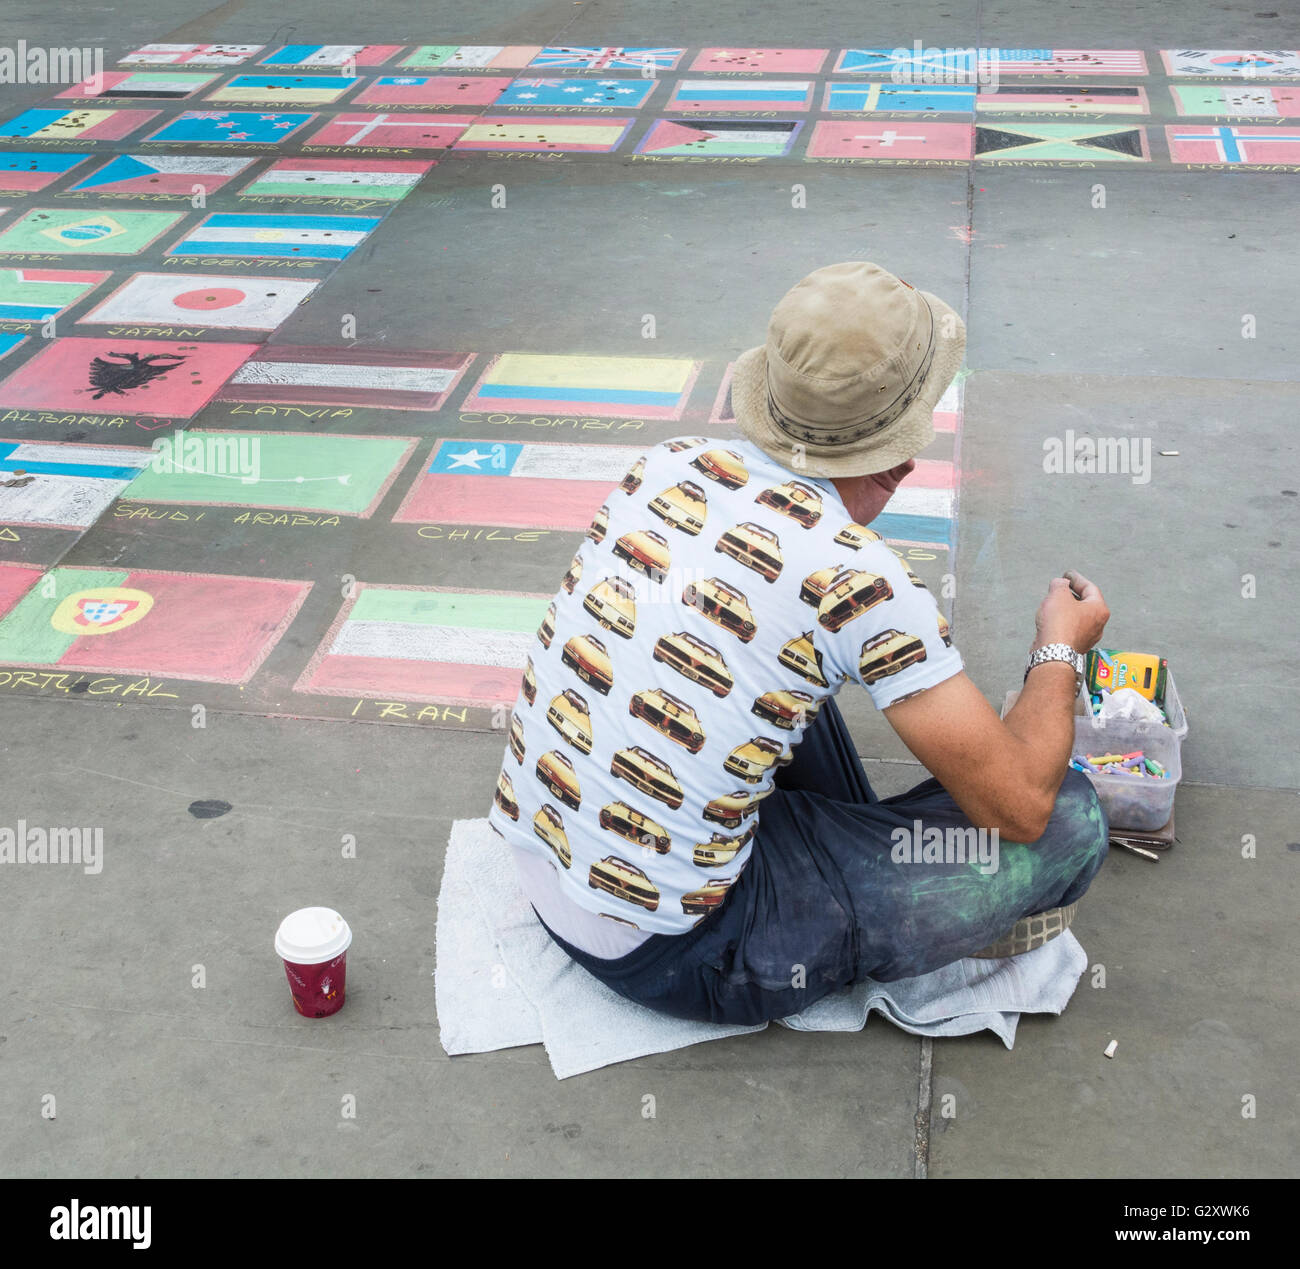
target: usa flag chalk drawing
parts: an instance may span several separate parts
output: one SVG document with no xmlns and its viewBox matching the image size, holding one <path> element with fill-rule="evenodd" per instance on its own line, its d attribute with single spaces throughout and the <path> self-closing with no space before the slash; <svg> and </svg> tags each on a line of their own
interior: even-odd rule
<svg viewBox="0 0 1300 1269">
<path fill-rule="evenodd" d="M 215 274 L 137 273 L 77 322 L 104 325 L 174 325 L 223 329 L 274 331 L 307 299 L 320 283 L 309 279 L 243 277 Z"/>
<path fill-rule="evenodd" d="M 0 233 L 0 253 L 46 253 L 92 255 L 131 255 L 139 253 L 184 217 L 182 212 L 108 211 L 38 208 L 28 212 L 18 221 Z"/>
<path fill-rule="evenodd" d="M 238 212 L 209 215 L 169 249 L 167 255 L 179 257 L 227 256 L 335 261 L 347 258 L 380 223 L 380 218 L 371 216 L 288 214 Z"/>
<path fill-rule="evenodd" d="M 293 136 L 317 116 L 313 113 L 214 111 L 185 111 L 144 140 L 156 142 L 200 143 L 234 143 L 279 144 Z"/>
</svg>

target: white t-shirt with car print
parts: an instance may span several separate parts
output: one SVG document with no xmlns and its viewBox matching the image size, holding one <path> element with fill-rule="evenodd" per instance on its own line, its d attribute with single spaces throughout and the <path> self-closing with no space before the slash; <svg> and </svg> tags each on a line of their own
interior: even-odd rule
<svg viewBox="0 0 1300 1269">
<path fill-rule="evenodd" d="M 749 859 L 763 800 L 823 701 L 849 679 L 864 685 L 880 709 L 958 674 L 963 666 L 934 598 L 876 533 L 853 522 L 830 480 L 799 477 L 746 441 L 709 441 L 694 437 L 663 442 L 637 461 L 598 514 L 537 634 L 511 721 L 511 732 L 490 819 L 508 843 L 549 860 L 572 902 L 629 930 L 682 934 L 716 909 Z"/>
</svg>

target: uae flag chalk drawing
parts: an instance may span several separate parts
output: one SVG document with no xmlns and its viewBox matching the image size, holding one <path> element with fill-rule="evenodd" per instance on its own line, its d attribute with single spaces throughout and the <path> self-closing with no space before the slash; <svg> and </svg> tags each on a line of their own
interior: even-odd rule
<svg viewBox="0 0 1300 1269">
<path fill-rule="evenodd" d="M 138 325 L 176 325 L 264 331 L 274 331 L 320 285 L 316 280 L 171 273 L 137 273 L 77 322 L 82 323 Z"/>
<path fill-rule="evenodd" d="M 59 98 L 180 100 L 191 96 L 218 78 L 215 74 L 172 72 L 111 72 L 90 78 L 58 94 Z"/>
<path fill-rule="evenodd" d="M 0 663 L 23 667 L 171 677 L 203 682 L 241 684 L 249 680 L 286 630 L 314 583 L 304 581 L 106 568 L 56 567 L 23 594 L 0 621 Z"/>
<path fill-rule="evenodd" d="M 106 338 L 61 337 L 54 340 L 0 383 L 0 405 L 21 409 L 74 411 L 87 414 L 190 418 L 206 405 L 225 381 L 258 347 L 250 343 L 208 343 Z"/>
<path fill-rule="evenodd" d="M 382 699 L 486 707 L 513 702 L 519 690 L 520 677 L 551 595 L 389 586 L 358 582 L 294 690 L 334 696 L 378 696 Z"/>
</svg>

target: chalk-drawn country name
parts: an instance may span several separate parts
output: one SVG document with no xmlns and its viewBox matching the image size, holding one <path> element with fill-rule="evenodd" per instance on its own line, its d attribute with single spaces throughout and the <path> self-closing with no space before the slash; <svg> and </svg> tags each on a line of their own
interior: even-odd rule
<svg viewBox="0 0 1300 1269">
<path fill-rule="evenodd" d="M 233 524 L 272 527 L 339 527 L 342 520 L 336 515 L 307 513 L 283 510 L 213 512 L 213 523 L 222 521 Z M 209 514 L 207 510 L 185 510 L 172 506 L 161 506 L 120 502 L 113 510 L 114 518 L 162 523 L 199 523 Z"/>
<path fill-rule="evenodd" d="M 243 141 L 239 142 L 202 142 L 203 151 L 216 150 L 237 150 L 241 152 L 254 151 L 268 151 L 277 149 L 279 142 L 264 142 Z M 145 139 L 137 143 L 142 146 L 168 146 L 178 144 L 172 140 L 151 140 Z"/>
<path fill-rule="evenodd" d="M 197 338 L 206 334 L 207 328 L 187 328 L 160 326 L 113 326 L 105 328 L 110 336 L 161 337 Z"/>
<path fill-rule="evenodd" d="M 415 151 L 410 147 L 370 146 L 331 146 L 313 145 L 306 148 L 308 155 L 327 154 L 353 155 L 362 154 L 378 154 L 386 156 L 401 154 L 411 154 Z"/>
<path fill-rule="evenodd" d="M 33 689 L 39 691 L 71 695 L 163 698 L 178 699 L 178 693 L 166 690 L 170 685 L 164 680 L 155 680 L 149 677 L 129 679 L 111 675 L 97 676 L 82 674 L 0 669 L 0 690 Z"/>
<path fill-rule="evenodd" d="M 390 206 L 388 202 L 381 200 L 344 197 L 312 196 L 293 196 L 293 207 L 308 206 L 323 206 L 336 207 L 352 211 L 364 210 L 379 206 Z M 275 196 L 241 194 L 237 196 L 241 202 L 256 204 L 283 204 L 285 200 Z"/>
<path fill-rule="evenodd" d="M 948 167 L 967 166 L 970 161 L 959 159 L 917 159 L 834 157 L 819 158 L 806 155 L 803 161 L 807 163 L 814 163 L 844 165 L 858 165 L 863 164 L 924 167 Z M 1040 166 L 1057 166 L 1042 160 Z M 1078 163 L 1073 166 L 1084 166 Z"/>
<path fill-rule="evenodd" d="M 334 263 L 329 261 L 305 260 L 297 261 L 270 259 L 259 257 L 240 257 L 236 256 L 214 257 L 190 257 L 181 258 L 169 257 L 163 260 L 163 266 L 188 266 L 196 264 L 241 267 L 254 267 L 258 269 L 275 268 L 312 268 L 319 264 Z"/>
<path fill-rule="evenodd" d="M 237 405 L 230 408 L 230 415 L 250 415 L 289 418 L 296 417 L 306 419 L 339 418 L 347 418 L 352 416 L 353 412 L 352 408 L 312 407 L 260 405 L 251 408 L 241 405 Z"/>
<path fill-rule="evenodd" d="M 126 201 L 150 202 L 189 201 L 194 196 L 184 193 L 130 192 L 115 192 L 111 191 L 99 192 L 84 191 L 63 193 L 58 197 L 71 201 L 85 201 L 91 199 L 98 200 L 106 197 Z"/>
<path fill-rule="evenodd" d="M 91 415 L 61 414 L 44 411 L 9 410 L 0 415 L 0 423 L 17 422 L 43 423 L 67 426 L 122 427 L 133 421 L 127 418 L 116 416 L 111 417 Z"/>
<path fill-rule="evenodd" d="M 429 524 L 420 526 L 417 530 L 417 536 L 430 540 L 453 541 L 486 541 L 535 542 L 550 534 L 548 530 L 528 530 L 512 531 L 493 528 L 482 528 L 472 529 Z"/>
<path fill-rule="evenodd" d="M 543 416 L 526 416 L 508 413 L 463 412 L 459 421 L 467 423 L 486 423 L 504 426 L 524 425 L 539 427 L 571 427 L 581 430 L 601 430 L 608 431 L 639 430 L 645 427 L 645 420 L 609 419 Z"/>
<path fill-rule="evenodd" d="M 763 162 L 763 156 L 669 156 L 642 154 L 631 154 L 630 158 L 635 162 L 684 163 L 747 164 Z"/>
<path fill-rule="evenodd" d="M 55 254 L 33 253 L 17 253 L 0 250 L 0 257 L 9 260 L 21 260 L 47 262 L 56 262 L 64 257 Z"/>
<path fill-rule="evenodd" d="M 349 716 L 365 720 L 385 721 L 402 721 L 425 724 L 454 722 L 469 723 L 469 713 L 465 707 L 440 706 L 431 704 L 421 705 L 361 698 L 357 700 Z"/>
</svg>

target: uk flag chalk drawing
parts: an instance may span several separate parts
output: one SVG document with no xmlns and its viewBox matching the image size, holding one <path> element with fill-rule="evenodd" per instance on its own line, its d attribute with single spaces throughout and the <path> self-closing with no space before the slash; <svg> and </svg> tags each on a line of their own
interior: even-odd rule
<svg viewBox="0 0 1300 1269">
<path fill-rule="evenodd" d="M 19 220 L 0 233 L 0 253 L 48 253 L 78 255 L 137 255 L 181 220 L 184 212 L 116 211 L 87 211 L 80 209 L 37 208 L 28 212 Z"/>
<path fill-rule="evenodd" d="M 1145 129 L 1140 127 L 1118 127 L 1112 125 L 1056 124 L 1025 124 L 1016 122 L 995 127 L 977 126 L 974 157 L 981 161 L 1040 159 L 1061 162 L 1147 162 L 1150 158 Z"/>
<path fill-rule="evenodd" d="M 665 109 L 673 111 L 807 111 L 812 103 L 815 85 L 811 80 L 727 80 L 685 79 L 677 82 Z"/>
<path fill-rule="evenodd" d="M 94 98 L 108 100 L 181 100 L 192 96 L 217 79 L 218 75 L 189 72 L 137 72 L 107 72 L 91 78 L 57 94 L 58 98 Z"/>
<path fill-rule="evenodd" d="M 0 622 L 0 663 L 28 667 L 172 677 L 202 682 L 238 684 L 247 682 L 287 629 L 312 587 L 312 582 L 191 573 L 102 568 L 57 567 L 48 571 L 40 583 L 31 585 Z"/>
<path fill-rule="evenodd" d="M 353 100 L 353 104 L 372 106 L 437 106 L 460 107 L 488 106 L 494 104 L 512 82 L 507 76 L 454 77 L 448 75 L 426 76 L 376 76 Z"/>
<path fill-rule="evenodd" d="M 635 122 L 635 118 L 614 116 L 584 118 L 572 116 L 517 115 L 513 116 L 485 116 L 469 125 L 451 147 L 454 151 L 485 150 L 525 152 L 588 152 L 609 153 L 615 150 Z"/>
<path fill-rule="evenodd" d="M 1184 124 L 1165 127 L 1172 162 L 1226 164 L 1245 167 L 1283 164 L 1300 165 L 1300 128 L 1282 128 L 1263 126 L 1203 126 Z"/>
<path fill-rule="evenodd" d="M 109 272 L 22 268 L 0 268 L 0 320 L 44 323 L 57 317 L 82 299 L 111 276 Z"/>
<path fill-rule="evenodd" d="M 474 354 L 371 348 L 338 348 L 277 345 L 263 348 L 234 374 L 219 396 L 221 401 L 271 404 L 280 403 L 434 411 L 441 407 L 471 362 Z"/>
<path fill-rule="evenodd" d="M 402 68 L 433 69 L 521 69 L 527 67 L 541 50 L 539 46 L 454 46 L 425 45 L 418 47 L 398 63 Z"/>
<path fill-rule="evenodd" d="M 119 140 L 129 136 L 157 116 L 159 112 L 154 110 L 69 108 L 31 108 L 0 125 L 0 140 Z"/>
<path fill-rule="evenodd" d="M 685 52 L 682 48 L 632 47 L 543 47 L 528 65 L 538 68 L 622 69 L 639 70 L 650 68 L 661 71 L 674 69 Z"/>
<path fill-rule="evenodd" d="M 191 198 L 197 185 L 206 195 L 214 192 L 234 176 L 251 166 L 256 160 L 246 157 L 210 155 L 138 155 L 124 154 L 116 156 L 70 187 L 69 192 L 92 191 L 99 196 L 108 196 L 143 193 Z"/>
<path fill-rule="evenodd" d="M 1140 76 L 1147 74 L 1146 54 L 1139 50 L 977 48 L 968 47 L 963 49 L 929 49 L 877 48 L 844 50 L 837 61 L 834 71 L 879 74 L 922 82 L 927 75 L 941 81 L 944 76 L 961 75 L 973 80 L 977 73 L 1007 75 L 1052 74 L 1086 75 L 1093 74 Z"/>
<path fill-rule="evenodd" d="M 0 190 L 7 192 L 35 192 L 43 189 L 91 157 L 90 155 L 64 152 L 45 152 L 9 151 L 0 153 Z"/>
<path fill-rule="evenodd" d="M 602 107 L 638 108 L 646 102 L 656 86 L 654 79 L 587 79 L 583 78 L 549 79 L 520 78 L 513 81 L 496 102 L 501 106 L 544 108 L 560 107 L 582 109 Z"/>
<path fill-rule="evenodd" d="M 520 676 L 551 595 L 389 586 L 357 581 L 353 598 L 346 601 L 294 690 L 334 696 L 372 695 L 399 701 L 432 702 L 486 707 L 513 702 L 519 690 Z"/>
<path fill-rule="evenodd" d="M 53 340 L 0 383 L 0 405 L 25 409 L 75 411 L 88 414 L 190 418 L 205 406 L 221 386 L 258 347 L 251 344 L 216 342 L 205 343 L 89 337 L 63 337 Z"/>
<path fill-rule="evenodd" d="M 351 198 L 393 202 L 399 201 L 412 191 L 435 164 L 434 160 L 285 158 L 276 161 L 240 191 L 241 196 L 257 196 L 279 198 Z"/>
<path fill-rule="evenodd" d="M 973 127 L 966 123 L 906 122 L 885 123 L 874 121 L 853 122 L 841 121 L 820 121 L 815 126 L 806 151 L 808 158 L 850 158 L 874 160 L 895 159 L 925 159 L 968 160 L 973 152 Z"/>
<path fill-rule="evenodd" d="M 282 214 L 238 212 L 211 214 L 194 227 L 167 252 L 168 256 L 192 258 L 219 255 L 253 258 L 269 258 L 335 261 L 347 258 L 381 222 L 377 216 Z"/>
<path fill-rule="evenodd" d="M 303 106 L 335 103 L 363 81 L 359 77 L 343 75 L 275 75 L 239 74 L 205 96 L 205 100 L 221 102 L 246 103 L 262 102 Z"/>
<path fill-rule="evenodd" d="M 397 522 L 491 525 L 584 532 L 612 489 L 643 452 L 643 448 L 623 446 L 443 439 L 436 441 L 422 473 L 393 518 Z"/>
<path fill-rule="evenodd" d="M 80 531 L 89 528 L 149 462 L 153 451 L 138 447 L 0 440 L 0 523 L 19 526 L 51 528 Z"/>
<path fill-rule="evenodd" d="M 264 45 L 210 44 L 181 44 L 156 43 L 147 45 L 119 59 L 119 65 L 187 65 L 220 67 L 239 65 L 263 50 Z"/>
<path fill-rule="evenodd" d="M 1162 50 L 1161 55 L 1168 75 L 1244 79 L 1300 79 L 1300 50 Z"/>
<path fill-rule="evenodd" d="M 637 153 L 662 156 L 779 157 L 789 153 L 802 127 L 798 120 L 747 120 L 710 118 L 681 120 L 665 119 L 656 120 L 637 148 Z"/>
<path fill-rule="evenodd" d="M 828 112 L 947 114 L 973 116 L 977 91 L 975 85 L 897 85 L 879 82 L 831 82 L 825 86 L 824 109 Z"/>
<path fill-rule="evenodd" d="M 327 123 L 307 138 L 306 146 L 401 148 L 430 150 L 447 148 L 475 120 L 473 115 L 394 113 L 342 114 L 333 116 Z"/>
<path fill-rule="evenodd" d="M 732 48 L 705 48 L 696 57 L 689 69 L 693 71 L 726 72 L 754 72 L 816 74 L 821 70 L 829 53 L 829 49 L 779 48 L 737 49 Z"/>
<path fill-rule="evenodd" d="M 259 59 L 258 65 L 288 67 L 340 67 L 352 65 L 363 67 L 381 66 L 403 49 L 402 45 L 327 45 L 323 46 L 287 45 Z"/>
<path fill-rule="evenodd" d="M 1266 118 L 1300 118 L 1300 87 L 1238 84 L 1220 85 L 1198 83 L 1187 85 L 1172 85 L 1171 90 L 1179 116 L 1253 117 Z"/>
<path fill-rule="evenodd" d="M 172 273 L 136 273 L 93 309 L 78 320 L 78 324 L 199 327 L 270 332 L 276 329 L 310 296 L 320 282 L 310 279 L 250 277 L 212 274 Z"/>
<path fill-rule="evenodd" d="M 463 404 L 461 410 L 671 420 L 680 419 L 700 369 L 700 362 L 684 359 L 507 353 L 494 358 Z"/>
<path fill-rule="evenodd" d="M 191 429 L 168 437 L 173 447 L 140 471 L 125 494 L 133 501 L 277 509 L 369 518 L 419 443 L 417 438 L 308 433 L 246 432 Z"/>
<path fill-rule="evenodd" d="M 317 117 L 315 113 L 236 111 L 185 111 L 144 139 L 151 142 L 170 142 L 192 144 L 238 143 L 279 144 L 289 139 Z"/>
<path fill-rule="evenodd" d="M 1058 113 L 1148 115 L 1149 103 L 1145 89 L 1137 86 L 1038 84 L 1012 85 L 1000 84 L 996 90 L 981 90 L 976 100 L 978 114 L 1015 114 Z"/>
</svg>

